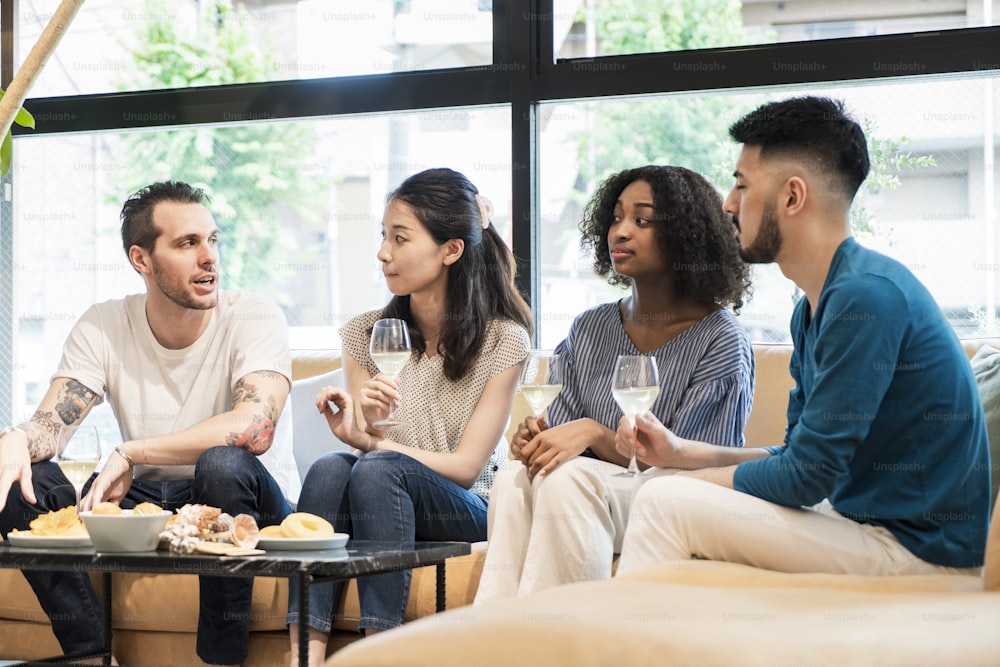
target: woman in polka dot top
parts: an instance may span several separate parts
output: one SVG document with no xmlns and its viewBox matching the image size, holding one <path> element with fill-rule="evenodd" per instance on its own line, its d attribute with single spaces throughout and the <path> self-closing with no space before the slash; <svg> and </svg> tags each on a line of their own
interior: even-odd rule
<svg viewBox="0 0 1000 667">
<path fill-rule="evenodd" d="M 416 540 L 480 541 L 486 539 L 488 493 L 496 471 L 508 454 L 503 437 L 522 363 L 530 348 L 531 312 L 514 286 L 514 257 L 490 221 L 490 205 L 464 175 L 449 169 L 430 169 L 407 178 L 388 198 L 382 222 L 383 241 L 377 256 L 393 297 L 387 306 L 355 317 L 341 329 L 346 388 L 323 388 L 317 400 L 335 435 L 357 451 L 330 453 L 315 462 L 306 476 L 297 510 L 321 515 L 355 539 L 389 541 L 406 547 Z M 367 634 L 401 625 L 408 595 L 409 571 L 358 579 L 361 614 L 359 625 Z M 290 590 L 289 618 L 293 657 L 297 654 L 298 622 L 309 624 L 310 660 L 321 665 L 341 584 L 311 585 L 309 611 L 297 609 L 297 589 Z M 368 351 L 373 324 L 381 318 L 401 318 L 408 323 L 413 353 L 395 381 L 380 373 Z M 402 424 L 382 430 L 371 425 L 386 415 L 392 403 Z"/>
</svg>

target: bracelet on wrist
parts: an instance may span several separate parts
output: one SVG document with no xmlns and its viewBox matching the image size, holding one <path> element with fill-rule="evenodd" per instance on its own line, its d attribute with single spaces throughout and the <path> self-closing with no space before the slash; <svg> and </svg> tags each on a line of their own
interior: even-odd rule
<svg viewBox="0 0 1000 667">
<path fill-rule="evenodd" d="M 128 465 L 129 469 L 134 468 L 134 464 L 131 458 L 118 446 L 114 448 L 114 452 L 118 454 Z"/>
</svg>

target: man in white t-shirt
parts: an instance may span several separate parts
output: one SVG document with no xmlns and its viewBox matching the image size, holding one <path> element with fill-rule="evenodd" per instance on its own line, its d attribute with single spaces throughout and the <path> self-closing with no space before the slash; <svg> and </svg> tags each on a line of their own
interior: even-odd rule
<svg viewBox="0 0 1000 667">
<path fill-rule="evenodd" d="M 123 246 L 133 267 L 144 279 L 147 292 L 92 306 L 74 326 L 48 390 L 31 420 L 0 435 L 0 532 L 27 528 L 34 517 L 75 503 L 74 488 L 51 459 L 57 450 L 62 426 L 80 423 L 94 405 L 107 398 L 117 418 L 123 440 L 85 487 L 80 509 L 86 510 L 103 501 L 119 502 L 125 508 L 147 500 L 171 510 L 190 502 L 220 507 L 229 514 L 250 513 L 262 526 L 279 523 L 291 510 L 285 495 L 295 497 L 298 480 L 289 442 L 277 443 L 274 432 L 290 389 L 291 366 L 284 315 L 274 304 L 250 294 L 218 291 L 219 231 L 203 203 L 204 193 L 180 181 L 148 185 L 126 201 L 121 214 Z M 252 579 L 201 577 L 197 654 L 208 664 L 239 664 L 247 658 Z M 100 651 L 103 646 L 102 611 L 85 573 L 23 572 L 51 620 L 54 632 L 65 654 Z"/>
</svg>

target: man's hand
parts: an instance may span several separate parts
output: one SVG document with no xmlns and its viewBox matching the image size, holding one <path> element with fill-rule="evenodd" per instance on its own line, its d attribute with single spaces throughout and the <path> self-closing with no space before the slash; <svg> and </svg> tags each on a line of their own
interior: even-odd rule
<svg viewBox="0 0 1000 667">
<path fill-rule="evenodd" d="M 86 496 L 81 499 L 78 511 L 91 511 L 95 505 L 105 501 L 119 503 L 129 490 L 133 479 L 133 473 L 131 465 L 116 450 L 108 459 L 100 472 L 92 484 Z"/>
<path fill-rule="evenodd" d="M 621 419 L 615 439 L 616 450 L 625 457 L 630 456 L 634 446 L 637 459 L 650 466 L 664 468 L 685 468 L 690 466 L 684 465 L 684 441 L 662 424 L 652 412 L 646 411 L 636 417 L 636 422 L 634 430 L 627 416 Z"/>
<path fill-rule="evenodd" d="M 9 491 L 14 483 L 19 481 L 21 492 L 27 502 L 33 504 L 37 503 L 33 490 L 28 438 L 22 431 L 10 431 L 0 438 L 0 511 L 5 507 Z"/>
</svg>

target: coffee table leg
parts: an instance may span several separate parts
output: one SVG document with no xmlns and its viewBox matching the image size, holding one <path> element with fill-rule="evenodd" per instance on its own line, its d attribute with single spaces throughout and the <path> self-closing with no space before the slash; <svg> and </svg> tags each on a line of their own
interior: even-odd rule
<svg viewBox="0 0 1000 667">
<path fill-rule="evenodd" d="M 436 565 L 436 611 L 441 612 L 445 610 L 446 606 L 446 566 L 445 562 L 441 562 Z"/>
<path fill-rule="evenodd" d="M 298 574 L 299 592 L 299 627 L 298 631 L 299 651 L 299 663 L 300 667 L 308 667 L 309 661 L 309 639 L 308 626 L 305 620 L 308 618 L 309 610 L 309 585 L 312 578 L 307 573 L 301 572 Z"/>
<path fill-rule="evenodd" d="M 102 664 L 106 667 L 110 667 L 112 654 L 112 576 L 110 572 L 103 573 L 103 581 L 105 612 L 104 617 L 105 649 Z"/>
</svg>

